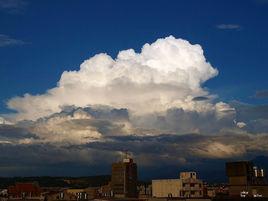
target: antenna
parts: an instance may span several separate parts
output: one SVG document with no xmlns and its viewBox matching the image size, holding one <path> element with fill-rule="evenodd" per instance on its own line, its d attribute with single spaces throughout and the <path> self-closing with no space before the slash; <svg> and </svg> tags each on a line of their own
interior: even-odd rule
<svg viewBox="0 0 268 201">
<path fill-rule="evenodd" d="M 126 151 L 125 149 L 123 157 L 123 161 L 124 163 L 128 163 L 132 162 L 132 160 L 130 156 L 130 154 L 127 149 Z"/>
<path fill-rule="evenodd" d="M 128 159 L 129 157 L 129 155 L 128 150 L 125 150 L 125 159 Z"/>
</svg>

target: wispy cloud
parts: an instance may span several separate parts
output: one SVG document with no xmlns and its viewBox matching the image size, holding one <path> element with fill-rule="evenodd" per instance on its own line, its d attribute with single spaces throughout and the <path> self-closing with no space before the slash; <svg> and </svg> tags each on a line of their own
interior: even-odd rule
<svg viewBox="0 0 268 201">
<path fill-rule="evenodd" d="M 24 0 L 0 0 L 0 10 L 2 10 L 8 13 L 12 14 L 16 14 L 21 13 L 25 9 L 28 4 L 28 2 Z"/>
<path fill-rule="evenodd" d="M 264 98 L 268 98 L 268 90 L 259 90 L 261 91 L 256 91 L 256 92 L 254 97 L 256 98 L 260 98 L 260 99 Z"/>
<path fill-rule="evenodd" d="M 1 34 L 0 35 L 0 47 L 5 47 L 9 46 L 22 45 L 26 44 L 27 43 L 23 41 L 18 39 L 13 38 L 7 35 Z"/>
<path fill-rule="evenodd" d="M 216 25 L 217 30 L 218 29 L 225 30 L 240 30 L 242 28 L 241 25 L 237 24 L 220 24 Z"/>
</svg>

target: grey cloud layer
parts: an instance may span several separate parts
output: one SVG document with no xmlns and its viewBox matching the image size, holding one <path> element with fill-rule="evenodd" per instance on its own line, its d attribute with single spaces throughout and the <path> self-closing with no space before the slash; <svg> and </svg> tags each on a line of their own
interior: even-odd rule
<svg viewBox="0 0 268 201">
<path fill-rule="evenodd" d="M 63 108 L 62 112 L 34 121 L 25 121 L 12 125 L 0 125 L 0 148 L 1 154 L 0 158 L 2 162 L 0 167 L 2 175 L 68 175 L 109 174 L 111 162 L 121 159 L 123 150 L 128 150 L 139 164 L 141 173 L 150 169 L 150 176 L 155 177 L 163 167 L 172 167 L 177 171 L 175 167 L 186 168 L 210 167 L 217 161 L 233 159 L 240 160 L 253 158 L 259 155 L 268 155 L 268 133 L 251 133 L 248 127 L 241 129 L 235 126 L 231 118 L 224 119 L 218 119 L 212 114 L 202 117 L 197 113 L 187 112 L 177 108 L 168 110 L 165 116 L 145 116 L 133 118 L 126 109 L 117 109 L 105 106 L 78 108 L 73 106 Z M 195 134 L 188 132 L 196 128 L 203 128 L 203 134 Z M 209 134 L 209 135 L 205 133 L 205 129 Z M 219 163 L 223 166 L 223 162 Z"/>
<path fill-rule="evenodd" d="M 194 167 L 194 164 L 204 165 L 209 158 L 209 166 L 214 162 L 212 161 L 234 159 L 239 160 L 253 158 L 259 155 L 268 155 L 268 134 L 250 134 L 246 132 L 231 130 L 226 130 L 214 136 L 196 134 L 174 135 L 165 134 L 156 136 L 133 135 L 117 136 L 106 136 L 101 140 L 93 141 L 83 144 L 66 144 L 36 143 L 28 144 L 20 143 L 14 144 L 0 143 L 1 157 L 1 174 L 20 175 L 22 174 L 31 175 L 33 171 L 36 175 L 40 174 L 59 175 L 59 170 L 70 171 L 74 167 L 73 171 L 65 174 L 77 175 L 77 168 L 82 168 L 85 174 L 109 173 L 110 169 L 108 168 L 113 161 L 119 160 L 122 156 L 122 151 L 127 150 L 132 153 L 135 159 L 139 164 L 141 173 L 144 168 L 158 168 L 170 166 L 180 167 L 181 168 L 190 166 Z M 97 170 L 104 170 L 107 172 L 98 172 Z M 88 171 L 84 170 L 88 167 Z"/>
</svg>

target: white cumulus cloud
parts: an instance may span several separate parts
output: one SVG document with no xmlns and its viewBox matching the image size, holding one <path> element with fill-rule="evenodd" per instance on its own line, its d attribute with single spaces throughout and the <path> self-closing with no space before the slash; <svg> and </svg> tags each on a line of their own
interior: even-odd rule
<svg viewBox="0 0 268 201">
<path fill-rule="evenodd" d="M 22 97 L 15 97 L 8 101 L 8 107 L 18 112 L 16 116 L 16 120 L 29 119 L 34 120 L 61 111 L 62 106 L 67 105 L 73 105 L 83 107 L 90 105 L 106 105 L 118 108 L 127 108 L 132 112 L 140 114 L 164 111 L 169 108 L 176 107 L 192 111 L 202 111 L 207 110 L 213 106 L 207 101 L 193 101 L 193 97 L 209 95 L 207 91 L 201 87 L 204 82 L 218 74 L 217 69 L 213 68 L 209 62 L 207 62 L 200 45 L 192 45 L 188 41 L 181 39 L 177 39 L 171 36 L 160 39 L 151 44 L 145 44 L 142 48 L 141 52 L 137 53 L 132 49 L 121 51 L 115 59 L 106 54 L 98 54 L 82 63 L 79 70 L 75 71 L 64 71 L 56 87 L 48 90 L 45 94 L 35 95 L 26 94 Z"/>
</svg>

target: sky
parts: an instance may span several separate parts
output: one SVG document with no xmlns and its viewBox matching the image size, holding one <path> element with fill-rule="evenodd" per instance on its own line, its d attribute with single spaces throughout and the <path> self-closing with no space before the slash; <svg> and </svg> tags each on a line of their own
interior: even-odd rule
<svg viewBox="0 0 268 201">
<path fill-rule="evenodd" d="M 128 149 L 138 163 L 140 177 L 146 179 L 177 176 L 179 170 L 197 170 L 204 179 L 223 180 L 225 162 L 231 160 L 250 160 L 260 156 L 268 156 L 268 122 L 268 55 L 268 0 L 217 0 L 143 1 L 139 0 L 63 1 L 0 0 L 0 147 L 1 151 L 0 176 L 69 175 L 74 176 L 103 174 L 109 174 L 111 162 L 121 159 L 123 151 Z M 213 179 L 207 177 L 213 171 Z"/>
</svg>

